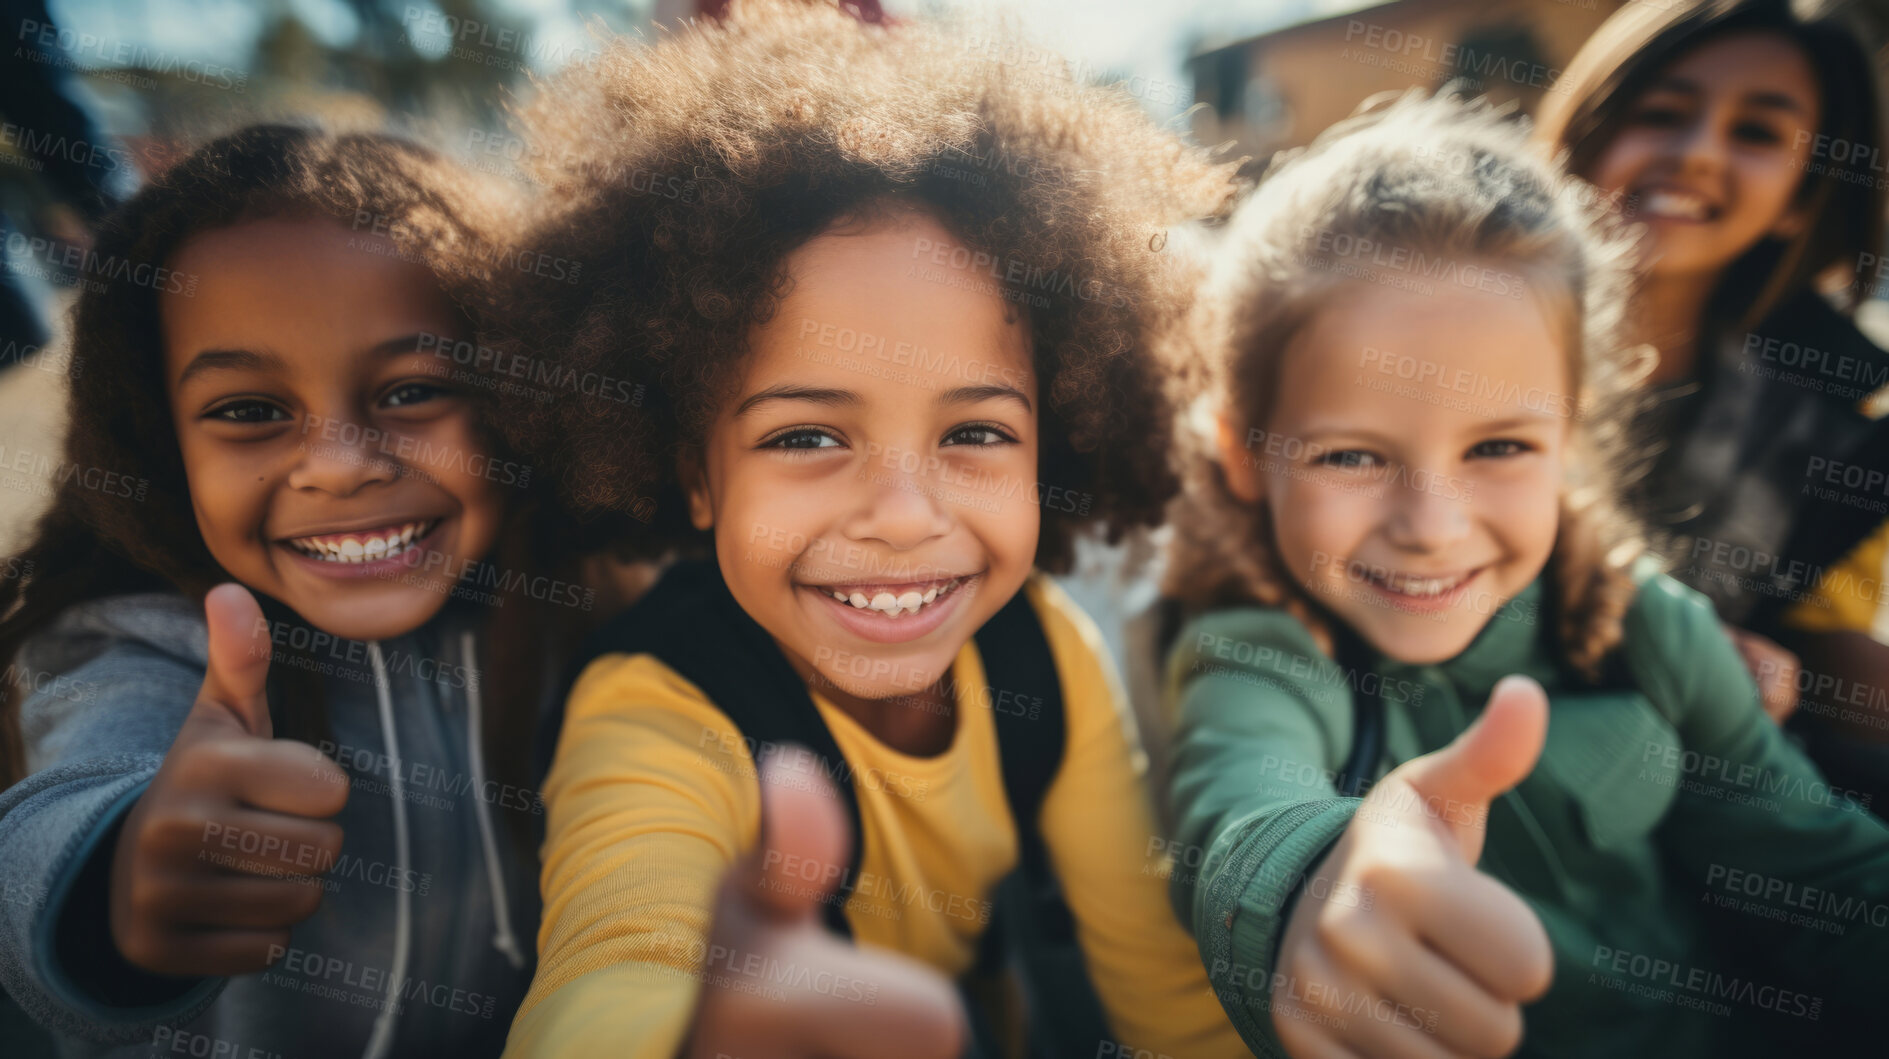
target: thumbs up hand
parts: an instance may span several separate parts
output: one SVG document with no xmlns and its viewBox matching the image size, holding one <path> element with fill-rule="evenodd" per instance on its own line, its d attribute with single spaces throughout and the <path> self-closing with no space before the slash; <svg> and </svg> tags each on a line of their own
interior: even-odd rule
<svg viewBox="0 0 1889 1059">
<path fill-rule="evenodd" d="M 1312 882 L 1292 912 L 1280 946 L 1271 999 L 1273 1027 L 1296 1059 L 1333 1056 L 1499 1056 L 1511 1053 L 1523 1039 L 1520 1004 L 1544 994 L 1553 974 L 1552 952 L 1545 931 L 1533 912 L 1513 891 L 1474 868 L 1483 846 L 1489 804 L 1531 772 L 1546 740 L 1548 706 L 1540 685 L 1512 675 L 1497 685 L 1483 714 L 1448 746 L 1405 763 L 1376 784 L 1331 852 L 1311 873 Z"/>
<path fill-rule="evenodd" d="M 290 926 L 315 912 L 322 892 L 319 876 L 332 866 L 341 849 L 342 829 L 330 820 L 344 805 L 349 791 L 347 773 L 311 745 L 274 739 L 265 688 L 271 646 L 259 606 L 245 588 L 227 583 L 214 588 L 204 599 L 209 638 L 208 664 L 202 688 L 154 779 L 126 818 L 112 855 L 109 906 L 111 937 L 125 960 L 150 972 L 186 976 L 232 975 L 264 969 L 287 944 Z"/>
<path fill-rule="evenodd" d="M 715 1056 L 872 1059 L 892 1053 L 922 1059 L 957 1059 L 969 1033 L 954 986 L 935 970 L 896 952 L 854 947 L 825 930 L 820 911 L 845 872 L 852 836 L 834 792 L 822 772 L 793 770 L 772 753 L 760 763 L 763 835 L 759 848 L 735 864 L 724 878 L 700 976 L 702 984 L 684 1057 L 711 1059 Z M 792 975 L 774 974 L 779 968 L 794 968 Z"/>
</svg>

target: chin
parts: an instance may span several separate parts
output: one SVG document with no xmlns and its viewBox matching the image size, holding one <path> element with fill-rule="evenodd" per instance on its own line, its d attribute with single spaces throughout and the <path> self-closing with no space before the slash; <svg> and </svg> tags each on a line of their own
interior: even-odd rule
<svg viewBox="0 0 1889 1059">
<path fill-rule="evenodd" d="M 1399 663 L 1416 666 L 1442 664 L 1460 655 L 1475 638 L 1475 630 L 1459 635 L 1433 635 L 1418 637 L 1398 636 L 1395 629 L 1369 633 L 1365 637 L 1376 650 Z"/>
<path fill-rule="evenodd" d="M 389 640 L 409 633 L 423 625 L 439 612 L 444 603 L 442 597 L 422 600 L 375 602 L 368 604 L 347 603 L 339 605 L 317 606 L 296 610 L 308 621 L 323 631 L 345 639 L 368 641 Z"/>
</svg>

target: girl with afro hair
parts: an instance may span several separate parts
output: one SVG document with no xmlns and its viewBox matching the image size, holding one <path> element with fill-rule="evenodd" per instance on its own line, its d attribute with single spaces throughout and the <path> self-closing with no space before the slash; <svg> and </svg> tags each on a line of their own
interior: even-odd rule
<svg viewBox="0 0 1889 1059">
<path fill-rule="evenodd" d="M 548 771 L 541 968 L 509 1039 L 511 1055 L 958 1055 L 968 1034 L 991 1051 L 1021 1042 L 1002 1002 L 961 1005 L 950 980 L 981 996 L 1008 960 L 1045 982 L 1094 987 L 1033 992 L 1027 1031 L 1041 1048 L 1095 1056 L 1128 1047 L 1175 1055 L 1245 1054 L 1164 894 L 1166 869 L 1127 709 L 1097 629 L 1044 574 L 1068 570 L 1078 534 L 1154 526 L 1179 485 L 1168 454 L 1176 371 L 1159 354 L 1182 313 L 1188 274 L 1165 249 L 1168 229 L 1224 211 L 1236 191 L 1233 170 L 1150 123 L 1123 92 L 1072 82 L 1061 63 L 1012 40 L 932 24 L 866 25 L 826 6 L 738 5 L 724 22 L 694 24 L 650 45 L 625 41 L 548 85 L 521 116 L 547 208 L 530 241 L 541 254 L 595 263 L 559 295 L 496 296 L 499 353 L 562 359 L 599 382 L 598 396 L 517 408 L 503 418 L 512 442 L 548 462 L 571 506 L 613 526 L 624 557 L 675 560 L 648 596 L 589 642 Z M 604 381 L 644 388 L 629 415 Z"/>
</svg>

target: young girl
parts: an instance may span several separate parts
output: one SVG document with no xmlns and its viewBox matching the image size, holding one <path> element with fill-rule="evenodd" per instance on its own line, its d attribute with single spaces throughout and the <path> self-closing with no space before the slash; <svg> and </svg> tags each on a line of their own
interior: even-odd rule
<svg viewBox="0 0 1889 1059">
<path fill-rule="evenodd" d="M 1215 465 L 1188 494 L 1171 590 L 1207 611 L 1186 626 L 1169 666 L 1178 839 L 1204 867 L 1175 884 L 1217 990 L 1250 1046 L 1266 1055 L 1633 1055 L 1816 1054 L 1878 1004 L 1875 973 L 1889 946 L 1872 913 L 1889 894 L 1889 831 L 1832 789 L 1761 713 L 1754 686 L 1704 599 L 1637 562 L 1636 534 L 1613 500 L 1624 391 L 1638 370 L 1613 339 L 1624 285 L 1619 242 L 1594 225 L 1576 184 L 1527 152 L 1522 132 L 1490 111 L 1409 99 L 1335 128 L 1268 178 L 1230 224 L 1211 295 L 1224 317 L 1223 409 Z"/>
<path fill-rule="evenodd" d="M 1889 617 L 1880 588 L 1889 523 L 1883 492 L 1865 485 L 1889 470 L 1889 439 L 1869 399 L 1889 381 L 1889 357 L 1860 333 L 1850 317 L 1889 272 L 1879 269 L 1889 185 L 1877 64 L 1839 7 L 1773 0 L 1688 0 L 1682 3 L 1626 5 L 1586 42 L 1544 107 L 1538 139 L 1568 156 L 1569 168 L 1613 197 L 1642 231 L 1643 270 L 1632 302 L 1631 335 L 1659 352 L 1647 389 L 1658 398 L 1638 423 L 1653 464 L 1632 498 L 1654 528 L 1675 538 L 1676 577 L 1710 597 L 1751 661 L 1773 716 L 1785 717 L 1804 688 L 1807 728 L 1880 743 L 1889 719 L 1879 708 L 1854 711 L 1854 688 L 1880 687 L 1889 677 L 1889 648 L 1880 643 Z M 1889 795 L 1889 768 L 1878 762 L 1871 786 Z M 1773 640 L 1803 653 L 1802 673 Z"/>
<path fill-rule="evenodd" d="M 649 514 L 651 532 L 630 545 L 683 557 L 639 605 L 597 639 L 573 689 L 549 778 L 539 973 L 510 1037 L 509 1055 L 956 1055 L 965 1032 L 949 982 L 1010 952 L 1037 972 L 1033 1027 L 1065 1054 L 1241 1054 L 1164 893 L 1156 834 L 1117 683 L 1094 627 L 1040 571 L 1066 569 L 1078 529 L 1152 524 L 1178 486 L 1167 459 L 1166 374 L 1152 349 L 1183 289 L 1161 249 L 1163 226 L 1214 212 L 1231 198 L 1231 174 L 1149 124 L 1130 99 L 1066 81 L 1033 82 L 966 40 L 925 24 L 869 28 L 824 5 L 757 5 L 644 46 L 627 44 L 551 85 L 524 118 L 551 202 L 571 203 L 532 237 L 547 253 L 607 263 L 567 300 L 516 305 L 502 348 L 564 348 L 600 375 L 649 379 L 646 415 L 599 431 L 582 401 L 512 420 L 522 439 L 567 438 L 560 472 L 584 506 Z M 1007 905 L 998 883 L 1017 870 L 1064 900 Z M 1071 988 L 1092 980 L 1106 1026 L 1087 1018 Z M 790 741 L 771 777 L 761 783 L 756 763 Z M 990 1018 L 986 1046 L 1011 1023 Z"/>
<path fill-rule="evenodd" d="M 8 661 L 9 790 L 0 798 L 0 870 L 9 900 L 0 906 L 0 982 L 36 1020 L 98 1052 L 304 1055 L 495 1054 L 527 981 L 535 901 L 530 836 L 543 809 L 529 785 L 529 744 L 552 640 L 530 630 L 568 626 L 582 614 L 582 596 L 525 546 L 545 513 L 528 466 L 497 446 L 480 419 L 482 385 L 446 355 L 473 339 L 468 318 L 447 294 L 508 265 L 492 233 L 506 206 L 425 149 L 393 138 L 257 125 L 206 144 L 143 190 L 106 223 L 85 266 L 97 276 L 76 304 L 71 414 L 63 455 L 32 457 L 57 492 L 0 593 L 0 647 Z M 513 655 L 489 661 L 488 634 Z"/>
</svg>

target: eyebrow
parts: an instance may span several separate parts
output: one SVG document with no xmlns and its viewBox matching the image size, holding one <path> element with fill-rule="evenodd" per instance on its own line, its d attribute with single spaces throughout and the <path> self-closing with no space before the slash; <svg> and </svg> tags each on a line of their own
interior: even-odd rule
<svg viewBox="0 0 1889 1059">
<path fill-rule="evenodd" d="M 239 349 L 212 349 L 198 353 L 179 376 L 178 382 L 180 386 L 197 375 L 217 371 L 258 370 L 279 370 L 284 366 L 283 358 L 276 354 Z M 369 357 L 383 359 L 418 351 L 424 338 L 433 337 L 425 333 L 417 332 L 380 341 L 366 351 Z"/>
<path fill-rule="evenodd" d="M 1353 438 L 1391 448 L 1399 439 L 1368 428 L 1352 426 L 1342 423 L 1313 423 L 1298 432 L 1297 436 L 1302 442 L 1328 444 L 1322 439 L 1335 435 L 1341 438 Z M 1522 428 L 1550 425 L 1563 417 L 1544 411 L 1510 417 L 1500 420 L 1478 423 L 1469 433 L 1481 436 L 1491 435 Z"/>
<path fill-rule="evenodd" d="M 769 401 L 786 400 L 797 400 L 835 406 L 852 406 L 862 403 L 862 398 L 855 392 L 841 389 L 809 387 L 790 384 L 780 384 L 762 390 L 744 399 L 737 407 L 733 414 L 736 419 L 745 415 L 756 407 Z"/>
<path fill-rule="evenodd" d="M 780 384 L 762 390 L 744 399 L 732 414 L 737 419 L 763 403 L 779 400 L 798 400 L 833 406 L 856 406 L 864 402 L 858 393 L 845 389 L 806 387 L 789 384 Z M 933 403 L 940 405 L 970 403 L 994 399 L 1010 399 L 1021 403 L 1026 411 L 1034 411 L 1031 402 L 1021 391 L 1006 385 L 985 384 L 958 387 L 939 393 Z"/>
<path fill-rule="evenodd" d="M 1750 105 L 1799 113 L 1805 110 L 1800 101 L 1787 93 L 1772 91 L 1761 91 L 1745 95 L 1744 102 Z M 1649 87 L 1648 92 L 1663 91 L 1695 97 L 1703 95 L 1703 90 L 1697 83 L 1685 78 L 1670 77 L 1661 80 Z"/>
<path fill-rule="evenodd" d="M 973 403 L 993 399 L 1010 399 L 1021 403 L 1026 412 L 1034 412 L 1028 397 L 1012 386 L 993 384 L 985 384 L 959 387 L 941 392 L 936 399 L 937 404 Z"/>
<path fill-rule="evenodd" d="M 259 370 L 278 368 L 283 364 L 281 358 L 273 354 L 259 353 L 247 350 L 207 350 L 198 353 L 184 369 L 177 382 L 180 386 L 197 375 L 216 371 Z"/>
</svg>

